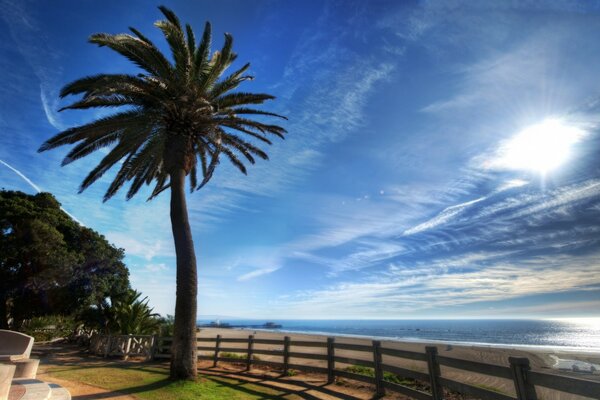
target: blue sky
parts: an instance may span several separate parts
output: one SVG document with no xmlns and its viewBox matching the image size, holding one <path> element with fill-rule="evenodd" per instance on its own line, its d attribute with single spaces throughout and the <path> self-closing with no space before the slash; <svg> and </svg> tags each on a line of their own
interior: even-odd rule
<svg viewBox="0 0 600 400">
<path fill-rule="evenodd" d="M 223 32 L 233 33 L 239 66 L 249 60 L 255 81 L 245 84 L 243 90 L 272 93 L 278 98 L 265 108 L 287 115 L 288 138 L 268 148 L 271 160 L 254 165 L 245 177 L 224 162 L 208 186 L 187 198 L 199 267 L 199 314 L 262 318 L 599 317 L 600 303 L 600 78 L 600 2 L 583 1 L 510 2 L 430 1 L 231 1 L 164 2 L 199 32 L 207 19 L 213 24 L 216 47 L 221 45 Z M 173 312 L 175 287 L 174 253 L 168 211 L 168 193 L 148 203 L 143 193 L 126 203 L 123 192 L 104 204 L 100 201 L 113 174 L 108 174 L 82 194 L 77 194 L 79 184 L 103 153 L 60 167 L 67 148 L 41 154 L 35 151 L 45 139 L 68 127 L 105 115 L 108 111 L 58 113 L 60 87 L 76 78 L 95 73 L 137 72 L 135 68 L 117 54 L 85 42 L 95 32 L 121 33 L 134 26 L 167 50 L 158 30 L 151 25 L 162 16 L 153 3 L 145 1 L 40 2 L 0 0 L 0 161 L 0 187 L 34 193 L 38 188 L 53 193 L 69 213 L 126 251 L 133 286 L 148 296 L 156 311 L 164 314 Z"/>
</svg>

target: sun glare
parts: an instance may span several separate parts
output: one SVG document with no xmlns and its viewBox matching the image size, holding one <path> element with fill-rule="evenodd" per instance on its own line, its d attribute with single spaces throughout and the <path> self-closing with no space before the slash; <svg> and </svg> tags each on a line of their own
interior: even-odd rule
<svg viewBox="0 0 600 400">
<path fill-rule="evenodd" d="M 500 156 L 495 165 L 503 168 L 536 171 L 544 175 L 548 172 L 555 169 L 566 162 L 571 156 L 571 147 L 583 138 L 585 131 L 577 127 L 569 125 L 559 119 L 547 119 L 539 123 L 525 128 L 502 146 L 500 150 Z"/>
</svg>

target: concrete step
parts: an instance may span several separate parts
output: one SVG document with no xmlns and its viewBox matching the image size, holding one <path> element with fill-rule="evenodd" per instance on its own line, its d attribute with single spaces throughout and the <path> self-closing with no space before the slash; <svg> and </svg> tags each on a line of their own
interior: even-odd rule
<svg viewBox="0 0 600 400">
<path fill-rule="evenodd" d="M 69 391 L 63 387 L 57 384 L 53 383 L 48 383 L 48 385 L 51 389 L 51 393 L 50 400 L 71 400 L 71 395 Z"/>
<path fill-rule="evenodd" d="M 19 400 L 49 400 L 51 395 L 52 390 L 48 384 L 42 381 L 35 379 L 19 378 L 13 379 L 13 383 L 21 384 L 25 389 L 25 392 Z"/>
</svg>

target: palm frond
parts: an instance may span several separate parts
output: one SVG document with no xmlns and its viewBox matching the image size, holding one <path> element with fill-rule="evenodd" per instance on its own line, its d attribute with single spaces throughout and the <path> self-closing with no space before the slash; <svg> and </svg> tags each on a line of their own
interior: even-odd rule
<svg viewBox="0 0 600 400">
<path fill-rule="evenodd" d="M 197 75 L 204 73 L 209 61 L 209 57 L 212 37 L 211 30 L 211 24 L 207 20 L 201 41 L 194 55 L 194 62 L 196 78 L 199 76 Z"/>
<path fill-rule="evenodd" d="M 179 79 L 187 78 L 191 65 L 191 57 L 184 33 L 178 18 L 173 12 L 164 6 L 158 7 L 168 20 L 155 22 L 155 26 L 159 28 L 163 33 L 168 43 L 175 61 L 175 67 Z"/>
<path fill-rule="evenodd" d="M 251 104 L 261 104 L 267 100 L 275 99 L 275 97 L 271 95 L 265 94 L 248 93 L 242 92 L 237 92 L 224 95 L 215 100 L 215 104 L 221 109 L 236 106 Z"/>
<path fill-rule="evenodd" d="M 140 120 L 146 120 L 148 115 L 139 110 L 130 110 L 115 114 L 111 116 L 99 119 L 85 125 L 68 129 L 58 134 L 44 142 L 37 152 L 41 152 L 66 144 L 73 144 L 80 140 L 96 138 L 130 126 L 139 124 Z"/>
<path fill-rule="evenodd" d="M 114 35 L 103 33 L 98 33 L 92 35 L 89 39 L 90 42 L 101 46 L 106 46 L 124 56 L 144 70 L 151 74 L 167 79 L 171 76 L 172 70 L 171 64 L 157 48 L 145 41 L 127 34 L 118 34 Z"/>
<path fill-rule="evenodd" d="M 122 164 L 107 189 L 104 202 L 115 195 L 126 183 L 131 183 L 125 198 L 130 199 L 145 185 L 154 184 L 149 200 L 170 187 L 171 174 L 183 168 L 188 175 L 191 190 L 198 190 L 211 180 L 221 157 L 226 157 L 237 169 L 246 175 L 248 163 L 253 165 L 258 158 L 268 160 L 267 154 L 254 143 L 258 141 L 271 145 L 270 135 L 284 138 L 285 129 L 252 117 L 272 117 L 287 119 L 285 116 L 251 107 L 275 98 L 269 94 L 235 91 L 244 82 L 254 78 L 246 73 L 250 67 L 248 63 L 227 76 L 225 72 L 238 57 L 233 50 L 233 37 L 226 33 L 222 48 L 211 55 L 212 28 L 207 21 L 200 42 L 196 45 L 196 37 L 190 24 L 183 25 L 175 13 L 166 7 L 159 6 L 164 19 L 155 23 L 169 46 L 172 58 L 167 58 L 149 38 L 133 27 L 128 28 L 132 34 L 118 34 L 96 33 L 89 38 L 91 43 L 107 47 L 127 58 L 143 70 L 138 74 L 100 74 L 81 78 L 64 86 L 60 93 L 61 97 L 76 95 L 82 96 L 60 110 L 126 106 L 124 111 L 60 132 L 41 145 L 40 152 L 63 145 L 74 144 L 63 161 L 64 165 L 86 156 L 103 147 L 112 146 L 111 150 L 81 183 L 81 192 L 99 179 L 118 163 Z M 181 135 L 187 135 L 193 146 L 182 149 L 174 144 L 173 140 L 181 140 Z"/>
</svg>

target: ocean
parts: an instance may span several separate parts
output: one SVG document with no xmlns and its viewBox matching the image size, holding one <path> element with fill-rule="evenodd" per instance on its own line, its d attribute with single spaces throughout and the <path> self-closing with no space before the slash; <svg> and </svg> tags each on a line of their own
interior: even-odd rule
<svg viewBox="0 0 600 400">
<path fill-rule="evenodd" d="M 270 321 L 283 326 L 275 331 L 332 335 L 344 335 L 410 341 L 438 341 L 452 343 L 512 346 L 536 346 L 570 348 L 587 351 L 600 352 L 600 318 L 590 318 L 586 319 L 538 320 L 509 320 L 505 319 L 467 320 L 274 320 Z M 221 319 L 220 323 L 228 323 L 232 325 L 259 325 L 267 322 L 263 320 Z M 198 321 L 204 324 L 211 321 Z"/>
</svg>

